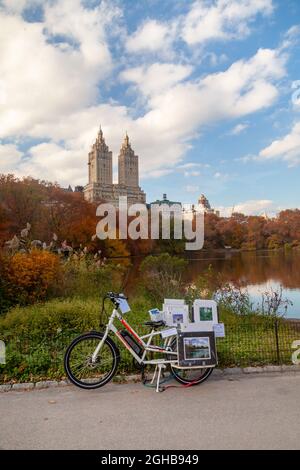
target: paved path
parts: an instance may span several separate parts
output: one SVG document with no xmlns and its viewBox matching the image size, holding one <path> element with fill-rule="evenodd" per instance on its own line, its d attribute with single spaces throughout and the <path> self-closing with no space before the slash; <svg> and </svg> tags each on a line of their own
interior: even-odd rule
<svg viewBox="0 0 300 470">
<path fill-rule="evenodd" d="M 122 385 L 110 384 L 101 389 L 93 391 L 80 390 L 72 386 L 24 392 L 13 391 L 0 394 L 0 448 L 7 449 L 182 449 L 300 449 L 300 373 L 241 376 L 226 378 L 211 378 L 204 384 L 197 387 L 170 389 L 158 394 L 138 383 Z"/>
</svg>

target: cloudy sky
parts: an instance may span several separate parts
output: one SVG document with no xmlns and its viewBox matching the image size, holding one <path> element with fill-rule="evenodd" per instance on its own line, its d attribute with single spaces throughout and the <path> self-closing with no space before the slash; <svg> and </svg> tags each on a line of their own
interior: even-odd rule
<svg viewBox="0 0 300 470">
<path fill-rule="evenodd" d="M 115 0 L 0 0 L 0 172 L 31 176 L 58 182 L 62 185 L 87 184 L 87 154 L 101 124 L 107 141 L 116 159 L 126 129 L 140 161 L 141 185 L 146 192 L 148 201 L 158 198 L 165 191 L 171 199 L 190 203 L 196 201 L 200 193 L 205 193 L 213 205 L 228 214 L 233 208 L 248 213 L 273 213 L 282 208 L 300 206 L 300 0 Z"/>
</svg>

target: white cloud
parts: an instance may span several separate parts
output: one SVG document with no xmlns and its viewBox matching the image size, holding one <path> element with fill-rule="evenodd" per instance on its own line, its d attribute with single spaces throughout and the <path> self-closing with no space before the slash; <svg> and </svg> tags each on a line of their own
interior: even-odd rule
<svg viewBox="0 0 300 470">
<path fill-rule="evenodd" d="M 239 161 L 246 164 L 247 163 L 251 161 L 257 160 L 257 156 L 252 154 L 247 154 L 247 155 L 240 157 L 236 158 L 235 161 Z"/>
<path fill-rule="evenodd" d="M 169 64 L 160 64 L 167 66 L 156 68 L 166 74 L 162 84 L 146 84 L 136 78 L 137 86 L 142 95 L 147 94 L 147 112 L 136 118 L 132 117 L 130 108 L 112 103 L 87 106 L 83 103 L 76 109 L 72 109 L 72 103 L 63 110 L 50 112 L 50 106 L 43 103 L 41 109 L 42 115 L 26 116 L 24 123 L 17 123 L 26 127 L 27 135 L 37 138 L 48 137 L 52 144 L 61 145 L 65 152 L 53 147 L 53 160 L 50 151 L 47 157 L 43 154 L 43 158 L 31 155 L 30 165 L 22 166 L 22 171 L 30 172 L 32 176 L 44 178 L 46 173 L 48 179 L 54 178 L 65 185 L 71 181 L 75 184 L 83 184 L 87 181 L 86 161 L 88 149 L 95 138 L 99 123 L 102 123 L 107 141 L 114 154 L 118 153 L 125 128 L 133 141 L 133 146 L 140 158 L 141 176 L 161 176 L 170 172 L 170 168 L 180 164 L 185 153 L 189 148 L 189 141 L 205 124 L 220 120 L 240 117 L 271 105 L 277 97 L 276 80 L 284 74 L 284 60 L 273 50 L 260 50 L 254 57 L 234 63 L 226 71 L 209 75 L 197 81 L 177 82 L 190 72 L 188 68 L 174 67 L 174 77 L 171 77 Z M 48 82 L 48 94 L 55 93 L 55 88 Z M 169 79 L 172 83 L 165 89 L 165 84 Z M 26 113 L 27 109 L 24 104 L 20 109 Z M 143 72 L 147 78 L 147 70 Z M 20 90 L 22 100 L 24 95 Z"/>
<path fill-rule="evenodd" d="M 276 140 L 272 142 L 269 146 L 260 151 L 258 159 L 262 160 L 271 160 L 275 159 L 282 160 L 288 163 L 289 166 L 294 166 L 300 164 L 300 122 L 297 122 L 293 127 L 290 133 L 285 136 L 281 139 Z"/>
<path fill-rule="evenodd" d="M 244 130 L 245 130 L 250 126 L 246 123 L 241 123 L 234 126 L 234 127 L 228 134 L 233 136 L 241 134 Z"/>
<path fill-rule="evenodd" d="M 201 173 L 198 171 L 185 171 L 184 174 L 185 177 L 195 177 L 200 176 Z"/>
<path fill-rule="evenodd" d="M 20 152 L 14 144 L 1 144 L 0 142 L 0 173 L 11 173 L 13 168 L 14 168 L 20 164 L 22 156 L 22 152 Z"/>
<path fill-rule="evenodd" d="M 220 182 L 222 181 L 223 182 L 227 181 L 235 175 L 230 174 L 218 171 L 216 171 L 213 175 L 214 178 Z"/>
<path fill-rule="evenodd" d="M 205 2 L 201 0 L 196 0 L 193 4 L 189 12 L 186 16 L 183 22 L 182 35 L 183 39 L 190 45 L 201 43 L 211 40 L 218 40 L 241 39 L 248 35 L 250 31 L 250 24 L 258 14 L 267 15 L 271 14 L 273 10 L 272 0 L 218 0 L 211 2 Z"/>
<path fill-rule="evenodd" d="M 209 168 L 210 166 L 209 164 L 203 163 L 192 162 L 188 162 L 177 166 L 178 169 L 188 169 L 198 167 L 202 167 Z"/>
<path fill-rule="evenodd" d="M 276 50 L 261 49 L 251 58 L 237 61 L 223 71 L 196 78 L 193 67 L 183 62 L 180 56 L 175 64 L 169 61 L 175 57 L 168 57 L 167 63 L 155 63 L 129 68 L 118 74 L 125 85 L 133 86 L 145 104 L 144 112 L 138 105 L 135 109 L 103 97 L 109 86 L 116 84 L 117 69 L 124 65 L 115 60 L 109 46 L 108 30 L 113 31 L 121 13 L 112 3 L 103 2 L 98 6 L 86 8 L 79 0 L 43 2 L 44 12 L 44 21 L 39 23 L 27 23 L 20 15 L 0 11 L 0 51 L 2 62 L 0 85 L 1 114 L 0 119 L 0 137 L 7 138 L 29 137 L 48 141 L 42 144 L 34 145 L 23 159 L 11 159 L 11 171 L 59 181 L 62 185 L 73 184 L 84 184 L 87 180 L 87 153 L 96 136 L 99 124 L 102 124 L 107 142 L 116 156 L 119 150 L 124 131 L 128 131 L 133 147 L 140 158 L 141 177 L 158 177 L 171 173 L 174 168 L 189 172 L 197 172 L 197 163 L 182 163 L 183 158 L 190 145 L 190 140 L 199 134 L 207 124 L 224 119 L 237 119 L 272 105 L 278 96 L 277 82 L 285 73 L 285 56 Z M 130 55 L 124 57 L 132 59 L 132 53 L 144 50 L 170 50 L 175 26 L 150 20 L 141 26 L 133 36 L 127 39 L 127 49 L 133 48 Z M 114 48 L 123 47 L 123 37 L 115 38 Z M 134 46 L 132 41 L 134 36 L 137 41 Z M 142 57 L 135 56 L 134 63 Z M 59 36 L 60 42 L 52 41 Z"/>
<path fill-rule="evenodd" d="M 224 54 L 217 55 L 216 53 L 212 52 L 208 52 L 203 55 L 203 60 L 207 59 L 209 63 L 212 67 L 214 67 L 218 65 L 228 61 L 228 59 L 227 55 L 223 53 Z"/>
<path fill-rule="evenodd" d="M 150 111 L 141 119 L 154 129 L 159 128 L 160 132 L 167 132 L 178 138 L 187 137 L 197 130 L 202 125 L 222 119 L 241 117 L 272 105 L 279 94 L 274 82 L 285 74 L 285 58 L 279 55 L 276 50 L 260 49 L 250 60 L 240 60 L 231 65 L 226 71 L 209 75 L 198 81 L 190 81 L 186 83 L 179 83 L 160 94 L 153 94 L 149 99 L 148 104 Z M 143 94 L 143 84 L 140 90 Z"/>
<path fill-rule="evenodd" d="M 155 170 L 151 170 L 146 174 L 148 175 L 141 175 L 148 178 L 158 178 L 171 174 L 173 171 L 173 169 L 166 168 L 166 169 Z"/>
<path fill-rule="evenodd" d="M 292 94 L 292 103 L 295 110 L 300 110 L 300 80 L 295 80 L 297 81 L 293 81 L 292 86 L 292 90 L 294 90 Z"/>
<path fill-rule="evenodd" d="M 112 66 L 110 54 L 105 39 L 104 27 L 114 16 L 114 12 L 104 14 L 103 8 L 85 9 L 78 0 L 71 2 L 63 0 L 58 3 L 45 4 L 45 21 L 38 23 L 30 23 L 15 15 L 11 15 L 0 11 L 0 45 L 1 67 L 1 100 L 2 106 L 0 120 L 0 134 L 4 137 L 8 136 L 29 134 L 35 125 L 56 121 L 57 116 L 66 115 L 94 102 L 98 96 L 99 81 L 106 77 Z M 73 46 L 67 42 L 63 44 L 49 43 L 52 34 L 64 34 L 65 38 L 76 42 Z"/>
<path fill-rule="evenodd" d="M 132 53 L 157 52 L 165 51 L 169 49 L 173 41 L 176 26 L 167 23 L 163 23 L 152 19 L 145 22 L 130 36 L 128 38 L 125 45 L 127 50 Z"/>
<path fill-rule="evenodd" d="M 44 143 L 31 147 L 28 157 L 19 164 L 17 175 L 28 175 L 55 182 L 59 182 L 66 186 L 70 184 L 74 185 L 79 184 L 82 180 L 82 169 L 86 164 L 86 158 L 79 150 L 69 149 L 53 143 Z"/>
<path fill-rule="evenodd" d="M 142 66 L 124 70 L 120 75 L 121 80 L 124 81 L 131 82 L 137 85 L 144 95 L 149 96 L 163 92 L 171 87 L 187 78 L 192 72 L 192 67 L 188 65 L 184 65 L 169 63 L 154 63 L 147 67 L 146 66 L 142 67 Z"/>
<path fill-rule="evenodd" d="M 279 209 L 275 205 L 273 201 L 268 199 L 264 200 L 250 200 L 236 204 L 232 206 L 226 207 L 222 206 L 215 208 L 220 211 L 221 216 L 227 217 L 231 216 L 232 212 L 241 213 L 248 215 L 263 215 L 266 213 L 270 215 L 275 213 Z"/>
<path fill-rule="evenodd" d="M 289 30 L 285 32 L 281 46 L 282 51 L 283 50 L 287 48 L 289 48 L 295 45 L 296 45 L 299 40 L 300 36 L 300 25 L 293 25 L 293 26 L 289 28 Z"/>
<path fill-rule="evenodd" d="M 199 186 L 195 185 L 186 185 L 188 186 L 184 186 L 186 187 L 184 188 L 187 193 L 195 193 L 199 192 Z"/>
<path fill-rule="evenodd" d="M 2 0 L 2 5 L 0 4 L 0 8 L 3 4 L 4 9 L 9 12 L 12 13 L 21 14 L 23 10 L 27 7 L 29 7 L 37 4 L 42 3 L 43 0 Z"/>
</svg>

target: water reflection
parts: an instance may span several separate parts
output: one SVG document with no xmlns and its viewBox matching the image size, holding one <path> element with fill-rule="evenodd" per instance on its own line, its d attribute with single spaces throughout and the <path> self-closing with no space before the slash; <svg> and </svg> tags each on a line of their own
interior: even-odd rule
<svg viewBox="0 0 300 470">
<path fill-rule="evenodd" d="M 204 272 L 211 265 L 215 273 L 221 273 L 224 282 L 241 282 L 247 286 L 252 300 L 255 304 L 261 301 L 261 294 L 270 288 L 277 289 L 282 285 L 283 289 L 283 298 L 287 298 L 293 302 L 293 305 L 288 307 L 287 313 L 287 317 L 294 318 L 300 318 L 300 252 L 293 251 L 289 252 L 278 251 L 278 252 L 263 251 L 257 252 L 186 252 L 186 257 L 189 261 L 189 266 L 186 272 L 186 281 L 191 282 Z M 139 266 L 143 259 L 142 255 L 133 259 L 133 265 L 127 283 L 127 292 L 131 292 L 135 290 L 135 285 L 139 277 Z"/>
<path fill-rule="evenodd" d="M 288 317 L 300 318 L 300 253 L 290 252 L 265 252 L 249 252 L 241 253 L 237 252 L 213 253 L 206 252 L 188 255 L 189 261 L 188 280 L 193 280 L 211 265 L 215 272 L 220 272 L 225 282 L 243 282 L 248 288 L 251 298 L 255 302 L 259 302 L 261 298 L 261 293 L 271 288 L 276 289 L 282 285 L 283 289 L 283 297 L 289 299 L 293 302 L 293 306 L 289 306 L 287 314 Z"/>
</svg>

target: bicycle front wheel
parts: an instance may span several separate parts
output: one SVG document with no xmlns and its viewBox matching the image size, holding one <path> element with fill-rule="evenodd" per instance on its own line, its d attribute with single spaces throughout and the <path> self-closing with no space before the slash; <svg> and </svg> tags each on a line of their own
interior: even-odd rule
<svg viewBox="0 0 300 470">
<path fill-rule="evenodd" d="M 119 350 L 111 338 L 107 337 L 94 363 L 92 360 L 92 356 L 96 348 L 103 337 L 103 333 L 97 332 L 92 332 L 81 335 L 74 339 L 68 348 L 65 354 L 64 363 L 65 370 L 68 377 L 72 383 L 81 388 L 88 389 L 93 389 L 101 387 L 111 380 L 117 369 L 120 358 Z"/>
</svg>

